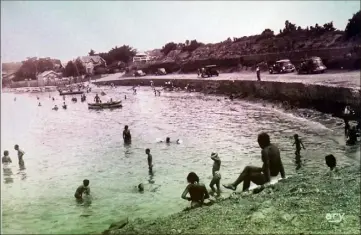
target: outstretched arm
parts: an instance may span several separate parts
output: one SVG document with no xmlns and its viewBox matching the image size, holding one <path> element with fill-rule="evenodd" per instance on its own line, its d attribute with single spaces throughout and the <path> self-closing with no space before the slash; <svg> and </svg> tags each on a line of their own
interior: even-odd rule
<svg viewBox="0 0 361 235">
<path fill-rule="evenodd" d="M 190 197 L 186 197 L 189 192 L 189 184 L 185 189 L 181 196 L 181 198 L 189 201 L 192 199 Z"/>
<path fill-rule="evenodd" d="M 303 149 L 305 149 L 305 148 L 302 141 L 300 139 L 301 146 L 302 144 Z"/>
</svg>

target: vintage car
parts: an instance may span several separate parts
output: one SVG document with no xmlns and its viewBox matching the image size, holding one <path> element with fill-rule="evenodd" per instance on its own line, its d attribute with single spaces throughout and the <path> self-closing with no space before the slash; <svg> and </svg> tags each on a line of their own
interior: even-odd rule
<svg viewBox="0 0 361 235">
<path fill-rule="evenodd" d="M 155 75 L 166 75 L 167 73 L 165 69 L 163 68 L 158 68 L 156 72 L 155 71 Z"/>
<path fill-rule="evenodd" d="M 276 61 L 273 65 L 269 67 L 269 72 L 270 74 L 279 73 L 291 73 L 295 71 L 296 70 L 294 65 L 293 65 L 289 59 L 284 59 L 282 60 Z"/>
<path fill-rule="evenodd" d="M 202 78 L 206 77 L 219 76 L 219 72 L 216 70 L 217 66 L 215 65 L 210 65 L 206 66 L 202 68 L 201 67 L 200 74 Z"/>
<path fill-rule="evenodd" d="M 304 74 L 319 73 L 323 73 L 325 72 L 327 68 L 326 67 L 323 63 L 320 57 L 311 57 L 306 59 L 300 64 L 300 65 L 297 70 L 299 74 Z"/>
<path fill-rule="evenodd" d="M 146 75 L 142 70 L 138 70 L 134 73 L 134 77 L 139 77 L 146 76 Z"/>
</svg>

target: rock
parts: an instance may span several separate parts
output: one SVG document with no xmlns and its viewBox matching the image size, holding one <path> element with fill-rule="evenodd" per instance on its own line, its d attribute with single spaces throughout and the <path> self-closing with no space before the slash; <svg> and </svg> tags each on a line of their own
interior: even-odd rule
<svg viewBox="0 0 361 235">
<path fill-rule="evenodd" d="M 129 223 L 129 222 L 128 218 L 124 218 L 126 219 L 123 219 L 117 222 L 112 223 L 109 228 L 109 230 L 121 229 L 122 228 Z"/>
<path fill-rule="evenodd" d="M 256 212 L 252 214 L 251 219 L 252 222 L 257 222 L 255 223 L 260 222 L 265 218 L 265 215 L 261 212 Z"/>
</svg>

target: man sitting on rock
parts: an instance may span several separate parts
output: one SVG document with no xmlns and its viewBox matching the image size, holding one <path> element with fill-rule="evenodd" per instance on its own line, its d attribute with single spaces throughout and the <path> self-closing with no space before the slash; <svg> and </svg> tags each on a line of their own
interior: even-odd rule
<svg viewBox="0 0 361 235">
<path fill-rule="evenodd" d="M 258 137 L 258 143 L 262 150 L 261 154 L 263 163 L 263 167 L 246 166 L 243 171 L 234 183 L 227 185 L 223 185 L 225 188 L 234 190 L 235 191 L 238 185 L 243 181 L 243 191 L 247 191 L 250 187 L 250 183 L 252 182 L 258 185 L 263 185 L 269 183 L 271 179 L 271 176 L 274 177 L 280 173 L 282 178 L 285 179 L 285 174 L 283 165 L 280 157 L 280 153 L 279 149 L 275 145 L 271 144 L 269 135 L 266 133 L 261 133 Z"/>
</svg>

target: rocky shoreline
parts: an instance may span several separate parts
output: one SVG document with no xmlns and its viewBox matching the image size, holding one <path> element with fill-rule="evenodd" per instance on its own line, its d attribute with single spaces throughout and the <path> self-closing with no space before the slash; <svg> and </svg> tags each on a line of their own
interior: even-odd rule
<svg viewBox="0 0 361 235">
<path fill-rule="evenodd" d="M 146 221 L 139 219 L 129 222 L 127 218 L 113 224 L 104 234 L 182 234 L 249 234 L 290 233 L 355 234 L 360 234 L 360 165 L 351 166 L 344 166 L 333 172 L 329 171 L 326 166 L 321 166 L 318 170 L 303 168 L 295 175 L 265 189 L 259 193 L 233 194 L 228 198 L 219 200 L 211 206 L 206 206 L 188 211 L 183 211 L 170 216 L 151 221 Z"/>
</svg>

